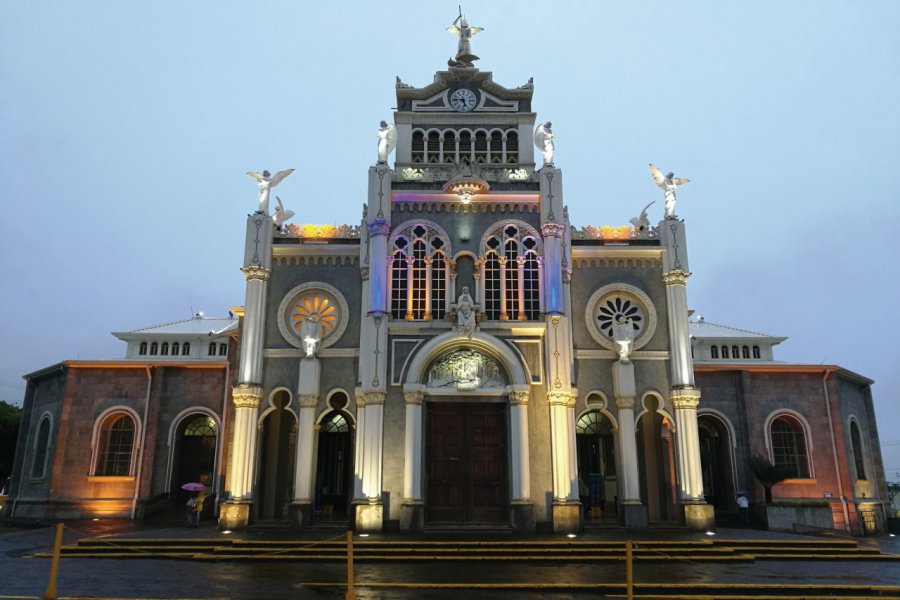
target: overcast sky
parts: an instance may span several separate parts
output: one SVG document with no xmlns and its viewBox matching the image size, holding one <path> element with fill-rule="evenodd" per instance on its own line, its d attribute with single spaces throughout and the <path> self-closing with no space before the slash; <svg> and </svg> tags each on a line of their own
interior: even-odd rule
<svg viewBox="0 0 900 600">
<path fill-rule="evenodd" d="M 457 14 L 456 2 L 254 2 L 252 13 L 245 2 L 6 2 L 0 9 L 0 182 L 5 219 L 0 220 L 0 399 L 21 404 L 24 374 L 64 360 L 123 357 L 126 346 L 108 333 L 191 317 L 196 310 L 219 316 L 244 301 L 241 267 L 245 215 L 256 208 L 256 187 L 245 171 L 297 169 L 277 190 L 298 223 L 357 224 L 365 201 L 367 169 L 376 159 L 375 131 L 396 105 L 395 76 L 421 87 L 456 53 L 456 39 L 445 31 Z M 893 180 L 900 164 L 900 2 L 763 1 L 759 2 L 540 2 L 491 0 L 465 4 L 469 24 L 486 28 L 473 39 L 473 51 L 499 84 L 515 88 L 534 76 L 534 108 L 540 121 L 552 120 L 557 136 L 556 165 L 565 172 L 565 198 L 574 225 L 624 225 L 653 199 L 652 219 L 662 217 L 662 198 L 646 171 L 648 161 L 693 181 L 679 193 L 678 214 L 686 221 L 693 276 L 688 283 L 689 305 L 709 321 L 790 338 L 775 350 L 779 360 L 840 365 L 876 380 L 873 390 L 888 478 L 900 482 L 898 260 L 900 256 L 900 187 Z"/>
</svg>

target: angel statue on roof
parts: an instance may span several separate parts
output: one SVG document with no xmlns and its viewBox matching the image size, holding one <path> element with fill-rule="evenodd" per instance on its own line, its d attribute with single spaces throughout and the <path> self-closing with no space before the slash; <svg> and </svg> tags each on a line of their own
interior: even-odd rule
<svg viewBox="0 0 900 600">
<path fill-rule="evenodd" d="M 388 155 L 393 151 L 396 146 L 397 138 L 397 133 L 395 125 L 388 123 L 382 119 L 377 134 L 377 140 L 378 164 L 386 164 Z"/>
<path fill-rule="evenodd" d="M 484 30 L 484 28 L 478 27 L 470 27 L 462 14 L 461 5 L 459 8 L 459 15 L 447 29 L 447 31 L 457 35 L 459 39 L 458 44 L 458 51 L 455 59 L 449 59 L 447 64 L 451 67 L 474 67 L 473 62 L 480 59 L 478 56 L 472 54 L 470 40 L 476 34 Z"/>
<path fill-rule="evenodd" d="M 664 192 L 665 210 L 665 219 L 676 218 L 674 211 L 676 202 L 675 190 L 691 181 L 689 179 L 681 178 L 675 178 L 673 171 L 665 175 L 651 162 L 649 169 L 652 177 L 657 186 L 661 188 Z"/>
<path fill-rule="evenodd" d="M 255 172 L 247 172 L 247 175 L 252 177 L 257 181 L 259 189 L 259 204 L 257 212 L 261 213 L 268 214 L 269 202 L 269 195 L 271 188 L 275 187 L 285 178 L 294 172 L 294 169 L 289 169 L 278 172 L 273 177 L 267 169 L 261 173 Z"/>
</svg>

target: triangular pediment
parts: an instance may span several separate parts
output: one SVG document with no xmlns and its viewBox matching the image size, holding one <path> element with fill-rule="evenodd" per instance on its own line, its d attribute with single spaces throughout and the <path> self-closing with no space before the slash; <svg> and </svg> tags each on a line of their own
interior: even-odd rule
<svg viewBox="0 0 900 600">
<path fill-rule="evenodd" d="M 452 69 L 437 72 L 432 83 L 423 87 L 417 87 L 397 81 L 397 91 L 398 110 L 416 112 L 455 112 L 449 98 L 454 91 L 464 89 L 474 92 L 476 97 L 476 104 L 470 112 L 530 112 L 533 89 L 531 81 L 517 88 L 507 88 L 494 82 L 491 72 L 483 72 L 476 69 Z"/>
</svg>

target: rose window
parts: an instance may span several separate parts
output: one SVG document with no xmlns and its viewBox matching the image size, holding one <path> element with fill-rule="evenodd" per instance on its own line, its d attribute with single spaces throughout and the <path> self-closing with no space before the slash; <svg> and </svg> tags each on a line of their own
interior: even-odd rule
<svg viewBox="0 0 900 600">
<path fill-rule="evenodd" d="M 628 298 L 620 296 L 612 296 L 603 300 L 598 307 L 596 317 L 598 326 L 601 332 L 611 338 L 614 336 L 614 326 L 621 320 L 631 320 L 632 326 L 636 335 L 643 328 L 644 320 L 644 315 L 642 310 L 638 304 L 632 300 Z"/>
<path fill-rule="evenodd" d="M 292 329 L 299 335 L 303 325 L 307 320 L 311 316 L 321 324 L 322 339 L 334 330 L 338 318 L 337 309 L 333 302 L 320 294 L 310 294 L 300 297 L 292 309 L 290 316 Z"/>
</svg>

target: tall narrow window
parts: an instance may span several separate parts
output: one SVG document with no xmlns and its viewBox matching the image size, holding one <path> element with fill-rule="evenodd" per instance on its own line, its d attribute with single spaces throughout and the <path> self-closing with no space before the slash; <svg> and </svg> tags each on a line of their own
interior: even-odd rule
<svg viewBox="0 0 900 600">
<path fill-rule="evenodd" d="M 427 142 L 427 163 L 440 163 L 440 134 L 436 131 L 432 131 L 428 133 Z"/>
<path fill-rule="evenodd" d="M 475 149 L 474 154 L 476 163 L 481 164 L 488 162 L 488 143 L 487 132 L 484 130 L 477 130 L 475 133 Z"/>
<path fill-rule="evenodd" d="M 532 248 L 526 251 L 523 267 L 523 277 L 524 289 L 523 288 L 525 315 L 527 320 L 536 320 L 540 318 L 540 265 L 536 253 Z M 536 244 L 532 238 L 525 241 L 527 247 L 529 243 Z"/>
<path fill-rule="evenodd" d="M 857 480 L 867 480 L 864 457 L 862 449 L 861 437 L 857 423 L 853 420 L 850 425 L 851 441 L 856 471 L 856 476 Z"/>
<path fill-rule="evenodd" d="M 742 358 L 746 359 L 750 359 L 750 350 L 748 346 L 742 346 L 741 350 L 742 352 Z"/>
<path fill-rule="evenodd" d="M 174 356 L 178 356 L 180 352 L 180 345 L 177 341 L 172 344 L 172 350 L 171 354 Z"/>
<path fill-rule="evenodd" d="M 160 347 L 160 354 L 164 356 L 167 356 L 169 352 L 169 346 L 168 342 L 163 342 Z"/>
<path fill-rule="evenodd" d="M 425 143 L 424 132 L 417 130 L 413 132 L 411 144 L 411 159 L 413 163 L 421 163 L 425 162 Z"/>
<path fill-rule="evenodd" d="M 443 319 L 446 311 L 449 262 L 448 256 L 450 250 L 448 237 L 438 226 L 429 222 L 411 222 L 398 229 L 393 235 L 390 275 L 390 307 L 392 318 L 412 320 Z"/>
<path fill-rule="evenodd" d="M 759 359 L 761 358 L 761 354 L 760 347 L 758 346 L 753 346 L 752 351 L 754 360 L 755 359 Z"/>
<path fill-rule="evenodd" d="M 493 237 L 487 241 L 488 249 L 484 259 L 484 277 L 485 305 L 484 309 L 487 319 L 492 320 L 496 320 L 500 318 L 501 308 L 501 285 L 500 280 L 501 276 L 499 256 L 497 252 L 501 242 Z"/>
<path fill-rule="evenodd" d="M 185 341 L 182 345 L 182 355 L 187 356 L 191 355 L 190 354 L 190 343 Z"/>
<path fill-rule="evenodd" d="M 503 163 L 503 134 L 499 131 L 494 131 L 490 133 L 489 150 L 490 158 L 489 160 L 491 164 L 499 164 Z"/>
<path fill-rule="evenodd" d="M 211 342 L 208 347 L 208 356 L 215 356 L 217 352 L 217 345 L 215 342 Z"/>
<path fill-rule="evenodd" d="M 33 460 L 31 478 L 43 478 L 45 475 L 50 433 L 50 418 L 45 416 L 41 421 L 38 430 L 33 456 Z"/>
<path fill-rule="evenodd" d="M 796 419 L 786 416 L 782 416 L 775 419 L 771 425 L 771 437 L 773 456 L 775 464 L 784 467 L 791 478 L 809 478 L 809 468 L 807 446 L 803 427 Z"/>
<path fill-rule="evenodd" d="M 227 356 L 228 350 L 228 345 L 225 343 L 220 343 L 219 346 L 219 355 L 222 356 Z"/>
<path fill-rule="evenodd" d="M 139 348 L 139 355 L 144 356 L 142 355 L 146 355 L 148 350 L 148 346 L 147 342 L 141 342 Z"/>
<path fill-rule="evenodd" d="M 150 345 L 150 355 L 157 355 L 158 353 L 158 346 L 157 342 L 152 342 Z"/>
<path fill-rule="evenodd" d="M 442 145 L 443 151 L 443 163 L 456 163 L 456 134 L 452 131 L 445 131 Z"/>
<path fill-rule="evenodd" d="M 473 159 L 472 134 L 468 131 L 461 131 L 459 134 L 459 150 L 460 164 L 471 164 Z"/>
<path fill-rule="evenodd" d="M 490 232 L 483 243 L 484 308 L 487 319 L 535 320 L 539 318 L 541 307 L 540 297 L 541 265 L 539 236 L 524 223 L 507 223 Z"/>
<path fill-rule="evenodd" d="M 740 358 L 740 354 L 738 346 L 732 346 L 731 351 L 732 349 L 732 358 L 734 359 L 738 359 Z"/>
<path fill-rule="evenodd" d="M 514 238 L 506 240 L 504 256 L 506 260 L 504 265 L 505 289 L 505 300 L 506 312 L 509 319 L 514 320 L 518 319 L 519 313 L 519 282 L 518 243 Z M 511 232 L 515 235 L 516 231 L 514 227 L 510 226 L 507 230 Z"/>
<path fill-rule="evenodd" d="M 135 433 L 135 423 L 129 415 L 122 413 L 117 413 L 107 418 L 101 427 L 99 439 L 97 467 L 95 471 L 98 476 L 127 476 L 131 474 L 132 456 Z"/>
<path fill-rule="evenodd" d="M 506 162 L 510 164 L 514 164 L 518 163 L 518 135 L 516 131 L 512 130 L 507 132 L 506 136 Z"/>
<path fill-rule="evenodd" d="M 720 358 L 719 357 L 719 347 L 714 345 L 710 347 L 710 354 L 711 358 L 716 359 Z"/>
<path fill-rule="evenodd" d="M 728 346 L 723 345 L 721 348 L 721 356 L 724 360 L 725 359 L 729 358 L 729 350 Z"/>
</svg>

